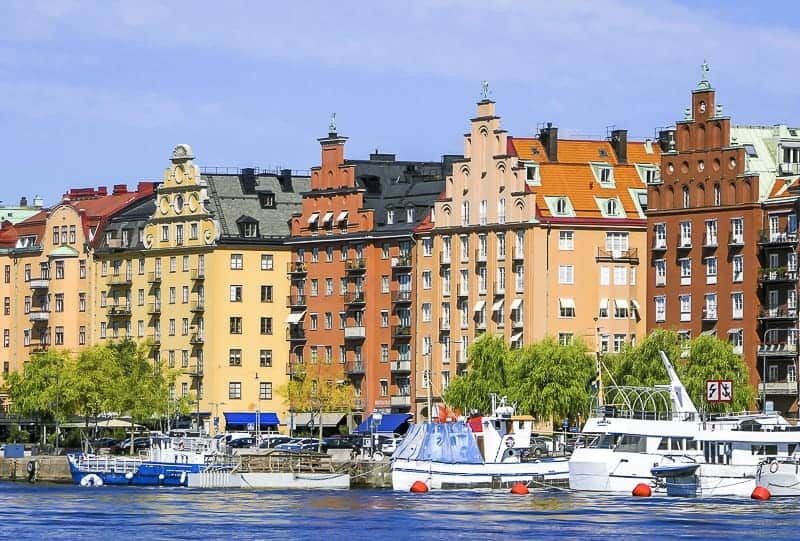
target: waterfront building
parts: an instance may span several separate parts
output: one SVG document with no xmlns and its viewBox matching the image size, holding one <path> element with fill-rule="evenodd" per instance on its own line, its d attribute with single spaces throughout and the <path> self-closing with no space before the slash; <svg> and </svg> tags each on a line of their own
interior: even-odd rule
<svg viewBox="0 0 800 541">
<path fill-rule="evenodd" d="M 6 204 L 0 205 L 0 224 L 7 222 L 14 224 L 18 223 L 34 215 L 43 209 L 43 199 L 38 195 L 34 197 L 30 206 L 26 196 L 21 197 L 18 205 L 10 205 Z"/>
<path fill-rule="evenodd" d="M 105 188 L 70 189 L 59 203 L 16 224 L 5 222 L 0 230 L 0 266 L 3 270 L 2 291 L 3 312 L 0 320 L 3 336 L 2 350 L 3 374 L 20 370 L 32 353 L 51 347 L 74 351 L 89 344 L 94 313 L 92 299 L 98 287 L 92 272 L 92 245 L 98 231 L 109 216 L 152 195 L 154 186 L 144 181 L 132 192 L 124 185 L 115 185 L 111 193 Z"/>
<path fill-rule="evenodd" d="M 177 145 L 155 195 L 108 220 L 97 247 L 95 271 L 99 294 L 94 330 L 98 342 L 126 337 L 148 343 L 153 360 L 180 373 L 169 393 L 172 399 L 185 398 L 192 400 L 193 413 L 210 433 L 226 429 L 244 429 L 257 423 L 265 431 L 288 423 L 288 404 L 276 391 L 287 383 L 288 338 L 283 329 L 289 310 L 282 301 L 290 294 L 284 269 L 289 262 L 289 249 L 284 245 L 290 215 L 299 209 L 300 195 L 308 186 L 308 175 L 295 175 L 290 170 L 270 171 L 255 169 L 199 168 L 189 145 Z"/>
<path fill-rule="evenodd" d="M 429 417 L 425 403 L 428 384 L 435 404 L 441 403 L 441 393 L 452 377 L 467 369 L 467 347 L 482 333 L 500 335 L 515 349 L 550 335 L 563 343 L 579 338 L 600 351 L 618 351 L 644 334 L 644 281 L 639 279 L 641 256 L 644 252 L 646 182 L 658 176 L 659 147 L 649 142 L 629 142 L 625 130 L 614 130 L 607 140 L 559 140 L 557 128 L 548 123 L 535 138 L 512 137 L 501 128 L 493 100 L 480 100 L 469 133 L 465 135 L 463 160 L 455 162 L 443 195 L 436 203 L 431 220 L 418 228 L 416 250 L 419 315 L 416 327 L 417 414 L 420 419 Z"/>
<path fill-rule="evenodd" d="M 675 329 L 686 339 L 702 335 L 712 335 L 728 340 L 750 368 L 750 382 L 756 389 L 766 391 L 766 400 L 781 411 L 796 409 L 797 319 L 797 197 L 793 189 L 800 167 L 800 141 L 797 130 L 782 126 L 732 126 L 730 118 L 724 114 L 705 75 L 691 95 L 691 105 L 674 128 L 661 131 L 662 175 L 658 182 L 650 183 L 648 191 L 648 330 L 658 327 Z"/>
<path fill-rule="evenodd" d="M 291 284 L 291 293 L 286 300 L 292 312 L 288 317 L 292 372 L 313 378 L 319 384 L 352 384 L 356 416 L 373 411 L 409 412 L 413 402 L 412 371 L 415 321 L 419 313 L 415 298 L 413 231 L 425 218 L 442 190 L 448 159 L 437 162 L 398 161 L 393 154 L 373 153 L 368 160 L 346 160 L 344 151 L 346 139 L 331 126 L 329 135 L 321 139 L 321 164 L 311 170 L 311 189 L 303 194 L 302 210 L 290 219 L 293 260 L 286 268 Z"/>
</svg>

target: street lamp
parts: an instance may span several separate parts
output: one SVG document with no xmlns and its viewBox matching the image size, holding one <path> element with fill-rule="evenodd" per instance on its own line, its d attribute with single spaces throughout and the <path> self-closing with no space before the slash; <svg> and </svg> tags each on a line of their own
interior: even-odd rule
<svg viewBox="0 0 800 541">
<path fill-rule="evenodd" d="M 373 412 L 370 425 L 371 431 L 371 456 L 375 455 L 377 444 L 375 432 L 376 432 L 382 420 L 382 413 L 378 412 Z"/>
</svg>

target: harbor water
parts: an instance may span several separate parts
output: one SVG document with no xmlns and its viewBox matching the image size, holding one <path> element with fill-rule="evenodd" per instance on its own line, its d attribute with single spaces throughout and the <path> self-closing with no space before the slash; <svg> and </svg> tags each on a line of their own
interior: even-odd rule
<svg viewBox="0 0 800 541">
<path fill-rule="evenodd" d="M 179 488 L 115 487 L 86 488 L 72 485 L 0 483 L 0 539 L 78 539 L 115 537 L 121 539 L 225 539 L 394 540 L 493 539 L 646 538 L 794 538 L 800 525 L 797 499 L 774 499 L 767 502 L 726 499 L 709 500 L 654 498 L 636 499 L 625 495 L 578 494 L 555 490 L 535 491 L 525 497 L 502 492 L 475 492 L 465 491 L 412 494 L 373 489 L 341 491 L 216 491 Z"/>
</svg>

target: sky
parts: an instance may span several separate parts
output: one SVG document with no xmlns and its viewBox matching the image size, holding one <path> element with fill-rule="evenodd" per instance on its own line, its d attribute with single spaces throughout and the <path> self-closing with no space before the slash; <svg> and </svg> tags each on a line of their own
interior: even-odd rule
<svg viewBox="0 0 800 541">
<path fill-rule="evenodd" d="M 605 137 L 608 125 L 628 129 L 632 138 L 652 137 L 656 129 L 681 119 L 705 59 L 711 66 L 710 78 L 720 102 L 736 124 L 800 124 L 800 35 L 794 2 L 633 1 L 617 0 L 534 0 L 305 1 L 3 0 L 0 4 L 0 154 L 4 163 L 0 200 L 9 205 L 38 193 L 51 205 L 70 187 L 90 187 L 160 179 L 175 144 L 190 143 L 200 166 L 312 168 L 321 159 L 317 139 L 326 135 L 332 111 L 336 113 L 338 133 L 349 137 L 346 155 L 362 159 L 375 150 L 396 153 L 399 159 L 434 160 L 447 153 L 459 153 L 485 79 L 505 127 L 513 136 L 532 136 L 543 122 L 554 122 L 561 137 Z"/>
</svg>

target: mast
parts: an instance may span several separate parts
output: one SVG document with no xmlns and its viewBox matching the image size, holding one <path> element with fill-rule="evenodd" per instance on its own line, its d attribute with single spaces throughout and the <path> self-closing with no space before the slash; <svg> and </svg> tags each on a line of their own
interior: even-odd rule
<svg viewBox="0 0 800 541">
<path fill-rule="evenodd" d="M 431 354 L 429 353 L 425 356 L 426 362 L 425 371 L 427 375 L 427 387 L 426 391 L 427 406 L 428 416 L 429 422 L 432 422 L 433 413 L 432 406 L 432 384 L 431 361 Z"/>
</svg>

